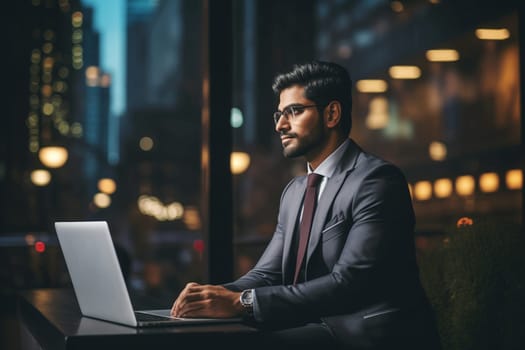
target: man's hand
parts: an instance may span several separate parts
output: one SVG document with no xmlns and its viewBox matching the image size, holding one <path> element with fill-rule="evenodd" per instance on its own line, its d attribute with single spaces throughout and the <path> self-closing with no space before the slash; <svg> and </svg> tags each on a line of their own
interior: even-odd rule
<svg viewBox="0 0 525 350">
<path fill-rule="evenodd" d="M 177 317 L 206 317 L 221 318 L 238 317 L 243 313 L 244 309 L 240 303 L 239 298 L 241 293 L 237 292 L 233 292 L 221 286 L 209 285 L 202 285 L 192 282 L 186 285 L 177 298 L 174 303 L 171 310 L 171 315 Z"/>
</svg>

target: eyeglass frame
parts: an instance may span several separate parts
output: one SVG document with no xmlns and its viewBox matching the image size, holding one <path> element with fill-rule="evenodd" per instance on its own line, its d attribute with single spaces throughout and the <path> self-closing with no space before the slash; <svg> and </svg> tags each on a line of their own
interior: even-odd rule
<svg viewBox="0 0 525 350">
<path fill-rule="evenodd" d="M 294 104 L 288 106 L 283 109 L 283 111 L 277 111 L 273 113 L 273 117 L 275 125 L 279 122 L 280 118 L 284 116 L 287 121 L 290 121 L 290 114 L 294 119 L 296 116 L 297 111 L 294 110 L 295 108 L 303 110 L 309 108 L 315 107 L 319 107 L 321 105 L 317 104 L 307 105 L 298 104 Z"/>
</svg>

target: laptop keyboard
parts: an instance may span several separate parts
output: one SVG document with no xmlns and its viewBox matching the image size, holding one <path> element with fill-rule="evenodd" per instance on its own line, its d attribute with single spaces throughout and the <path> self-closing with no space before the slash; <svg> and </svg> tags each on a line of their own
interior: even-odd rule
<svg viewBox="0 0 525 350">
<path fill-rule="evenodd" d="M 165 321 L 170 319 L 165 317 L 149 314 L 139 312 L 135 312 L 135 314 L 137 321 L 155 321 L 163 320 Z"/>
</svg>

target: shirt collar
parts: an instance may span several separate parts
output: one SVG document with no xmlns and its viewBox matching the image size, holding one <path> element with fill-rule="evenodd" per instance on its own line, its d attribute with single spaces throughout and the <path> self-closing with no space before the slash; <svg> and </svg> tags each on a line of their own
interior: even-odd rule
<svg viewBox="0 0 525 350">
<path fill-rule="evenodd" d="M 343 155 L 348 147 L 350 141 L 347 139 L 335 150 L 312 172 L 309 162 L 307 165 L 307 174 L 314 172 L 326 178 L 330 178 L 333 174 L 335 170 Z"/>
</svg>

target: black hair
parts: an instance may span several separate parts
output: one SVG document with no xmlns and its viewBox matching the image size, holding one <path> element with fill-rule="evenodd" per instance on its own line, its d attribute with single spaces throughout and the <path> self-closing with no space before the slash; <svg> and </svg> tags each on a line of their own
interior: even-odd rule
<svg viewBox="0 0 525 350">
<path fill-rule="evenodd" d="M 305 90 L 305 97 L 319 105 L 318 109 L 320 113 L 332 101 L 338 101 L 341 105 L 341 119 L 340 123 L 341 129 L 347 136 L 350 132 L 352 124 L 351 108 L 352 110 L 352 82 L 348 71 L 343 67 L 335 63 L 315 60 L 307 63 L 294 65 L 291 71 L 277 75 L 272 86 L 274 92 L 277 98 L 282 91 L 295 85 L 303 86 Z"/>
</svg>

